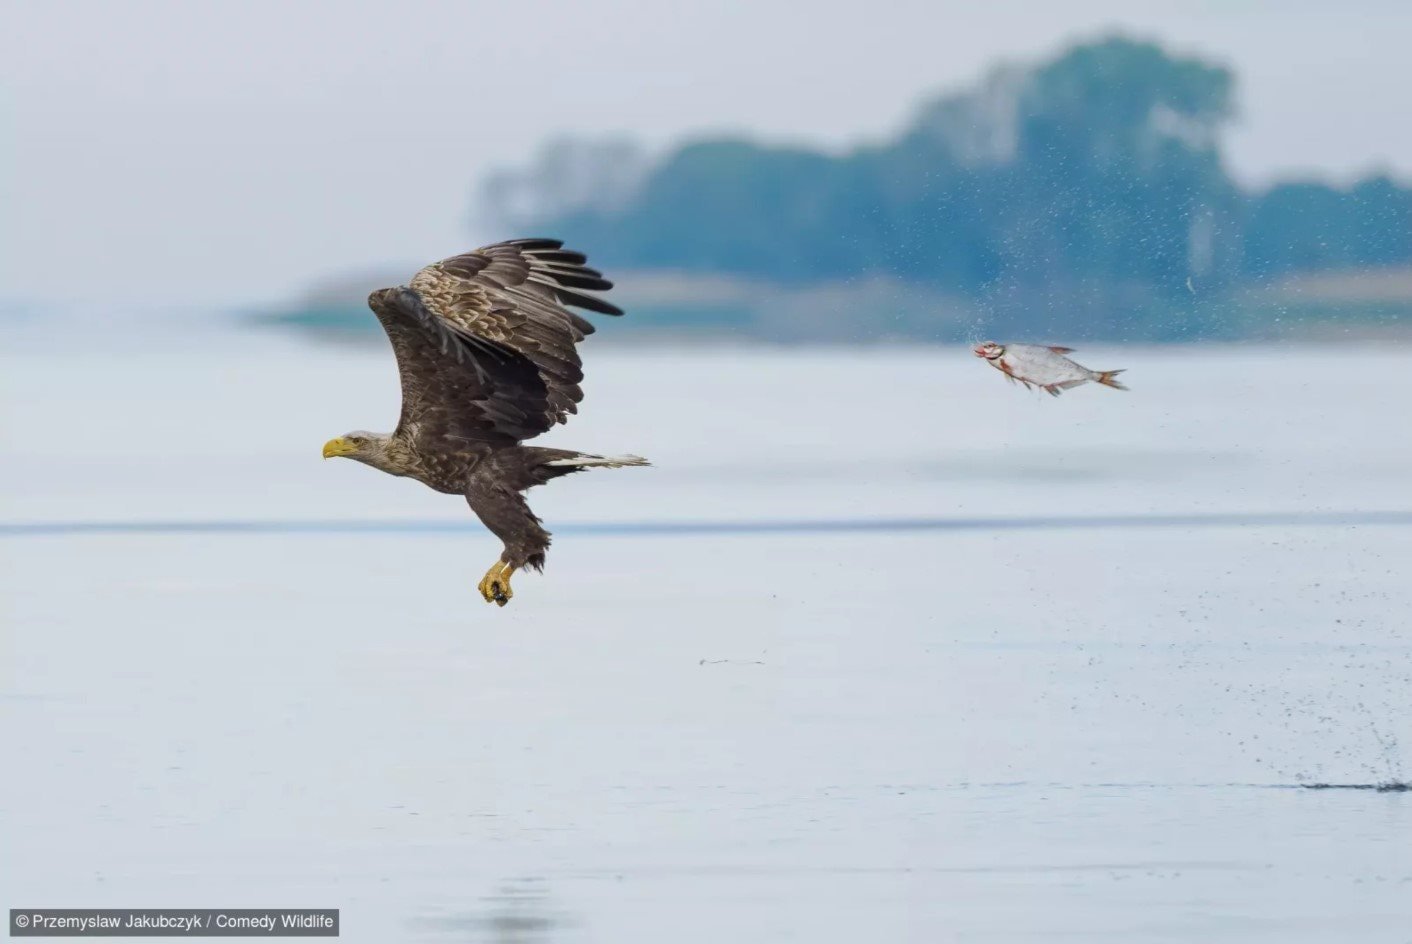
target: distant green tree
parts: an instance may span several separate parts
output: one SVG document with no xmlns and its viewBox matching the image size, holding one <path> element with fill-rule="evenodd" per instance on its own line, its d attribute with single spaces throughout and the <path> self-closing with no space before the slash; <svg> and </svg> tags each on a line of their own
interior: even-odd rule
<svg viewBox="0 0 1412 944">
<path fill-rule="evenodd" d="M 1255 275 L 1272 275 L 1299 270 L 1311 270 L 1338 267 L 1347 263 L 1352 253 L 1350 244 L 1352 232 L 1349 200 L 1335 188 L 1318 183 L 1290 183 L 1275 186 L 1252 200 L 1245 241 L 1245 269 Z"/>
<path fill-rule="evenodd" d="M 611 246 L 614 252 L 641 266 L 730 272 L 790 279 L 813 278 L 841 261 L 835 245 L 821 230 L 837 224 L 830 214 L 829 195 L 840 172 L 836 160 L 805 150 L 764 148 L 748 142 L 720 140 L 686 145 L 677 151 L 646 180 L 626 209 L 611 215 L 591 213 L 546 224 L 556 232 L 582 232 L 586 241 Z"/>
<path fill-rule="evenodd" d="M 1369 178 L 1345 190 L 1314 182 L 1280 184 L 1251 199 L 1245 247 L 1246 271 L 1261 277 L 1291 272 L 1383 266 L 1412 261 L 1412 192 L 1384 176 Z"/>
<path fill-rule="evenodd" d="M 1143 335 L 1191 333 L 1197 299 L 1247 276 L 1351 265 L 1385 265 L 1412 261 L 1412 192 L 1381 176 L 1343 192 L 1320 184 L 1285 184 L 1251 198 L 1241 193 L 1224 170 L 1219 140 L 1233 112 L 1234 75 L 1223 65 L 1169 53 L 1156 44 L 1116 36 L 1076 46 L 1032 68 L 999 68 L 973 89 L 929 101 L 896 139 L 840 155 L 726 139 L 701 140 L 678 147 L 649 170 L 613 177 L 599 150 L 594 173 L 570 175 L 574 187 L 545 187 L 534 182 L 561 164 L 541 159 L 535 171 L 497 177 L 491 192 L 550 194 L 516 225 L 591 245 L 602 262 L 650 268 L 737 274 L 786 282 L 812 282 L 880 274 L 923 283 L 979 300 L 1002 315 L 1008 309 L 1067 331 L 1112 334 L 1117 326 L 1149 320 Z"/>
<path fill-rule="evenodd" d="M 1033 72 L 1020 101 L 1016 169 L 1011 185 L 1025 197 L 1007 202 L 1007 223 L 1030 236 L 1007 262 L 1018 277 L 1037 279 L 1046 284 L 1077 278 L 1146 283 L 1167 294 L 1178 291 L 1191 276 L 1223 282 L 1230 276 L 1232 252 L 1224 245 L 1209 245 L 1219 236 L 1201 228 L 1203 220 L 1232 215 L 1239 195 L 1221 167 L 1217 144 L 1219 131 L 1231 113 L 1232 78 L 1228 70 L 1194 60 L 1172 58 L 1153 44 L 1114 39 L 1077 48 Z"/>
<path fill-rule="evenodd" d="M 1379 175 L 1363 180 L 1352 188 L 1350 195 L 1354 208 L 1354 237 L 1357 247 L 1356 264 L 1360 266 L 1383 266 L 1401 264 L 1412 260 L 1412 189 L 1401 187 L 1387 175 Z"/>
</svg>

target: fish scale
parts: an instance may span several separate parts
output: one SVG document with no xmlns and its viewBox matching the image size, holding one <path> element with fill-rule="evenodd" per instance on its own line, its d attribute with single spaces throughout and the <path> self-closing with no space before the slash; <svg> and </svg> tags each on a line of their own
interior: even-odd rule
<svg viewBox="0 0 1412 944">
<path fill-rule="evenodd" d="M 1091 381 L 1117 389 L 1128 389 L 1114 378 L 1123 370 L 1097 371 L 1085 367 L 1067 357 L 1074 350 L 1066 347 L 1023 344 L 999 344 L 995 342 L 985 342 L 975 347 L 974 352 L 1011 379 L 1029 386 L 1037 386 L 1056 397 L 1063 391 Z"/>
</svg>

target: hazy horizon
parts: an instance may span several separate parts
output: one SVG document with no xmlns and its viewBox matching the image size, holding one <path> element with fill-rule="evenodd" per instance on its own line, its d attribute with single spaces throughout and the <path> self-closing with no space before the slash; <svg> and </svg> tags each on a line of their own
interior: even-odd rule
<svg viewBox="0 0 1412 944">
<path fill-rule="evenodd" d="M 281 302 L 338 273 L 421 262 L 506 233 L 489 232 L 469 219 L 475 185 L 491 168 L 519 161 L 556 134 L 622 133 L 659 148 L 684 136 L 725 131 L 840 148 L 894 131 L 926 97 L 966 85 L 1002 61 L 1041 56 L 1078 37 L 1120 30 L 1226 62 L 1237 71 L 1240 114 L 1227 140 L 1232 170 L 1246 184 L 1315 176 L 1344 180 L 1379 169 L 1412 176 L 1412 127 L 1394 119 L 1412 74 L 1400 47 L 1412 19 L 1409 8 L 1382 2 L 1345 3 L 1331 19 L 1324 4 L 1130 4 L 1091 0 L 1050 8 L 1009 2 L 945 12 L 908 0 L 870 6 L 866 19 L 842 5 L 816 7 L 807 21 L 781 2 L 681 10 L 630 0 L 590 5 L 528 8 L 493 5 L 331 3 L 195 7 L 169 3 L 15 5 L 1 47 L 0 123 L 9 138 L 1 196 L 7 206 L 0 298 L 126 305 Z"/>
</svg>

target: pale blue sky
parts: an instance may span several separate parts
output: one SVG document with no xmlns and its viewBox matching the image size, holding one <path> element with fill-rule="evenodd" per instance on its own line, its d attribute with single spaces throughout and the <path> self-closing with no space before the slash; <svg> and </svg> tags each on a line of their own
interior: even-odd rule
<svg viewBox="0 0 1412 944">
<path fill-rule="evenodd" d="M 950 2 L 909 0 L 665 3 L 658 0 L 583 2 L 208 2 L 11 0 L 0 36 L 0 296 L 47 300 L 248 304 L 284 299 L 329 274 L 401 261 L 410 266 L 502 234 L 473 229 L 466 217 L 474 184 L 486 169 L 518 160 L 555 132 L 627 132 L 658 146 L 688 132 L 731 130 L 840 146 L 895 130 L 921 97 L 970 82 L 998 60 L 1047 54 L 1069 39 L 1118 28 L 1229 62 L 1239 71 L 1242 117 L 1229 142 L 1234 169 L 1247 182 L 1314 173 L 1344 178 L 1377 167 L 1412 177 L 1411 4 L 1396 2 L 1249 2 L 1105 0 Z"/>
</svg>

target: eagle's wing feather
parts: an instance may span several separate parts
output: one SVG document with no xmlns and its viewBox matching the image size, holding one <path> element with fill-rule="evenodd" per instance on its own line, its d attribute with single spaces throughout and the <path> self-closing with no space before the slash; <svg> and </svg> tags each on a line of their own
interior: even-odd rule
<svg viewBox="0 0 1412 944">
<path fill-rule="evenodd" d="M 566 307 L 573 306 L 612 315 L 623 314 L 616 306 L 588 293 L 612 288 L 599 272 L 583 265 L 587 258 L 545 238 L 498 243 L 431 264 L 415 274 L 408 288 L 376 291 L 369 302 L 392 341 L 402 379 L 403 408 L 398 430 L 429 446 L 443 438 L 502 444 L 523 441 L 567 420 L 581 398 L 582 367 L 575 344 L 594 331 L 592 324 Z"/>
</svg>

